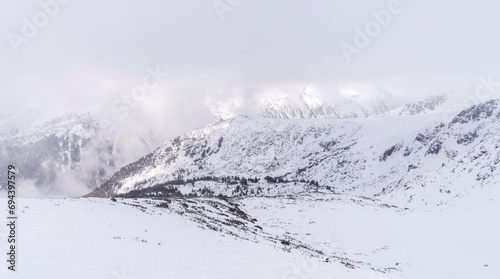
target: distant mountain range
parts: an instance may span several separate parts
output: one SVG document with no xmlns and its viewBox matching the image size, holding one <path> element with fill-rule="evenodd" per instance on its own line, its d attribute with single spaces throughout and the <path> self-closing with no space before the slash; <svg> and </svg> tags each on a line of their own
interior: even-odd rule
<svg viewBox="0 0 500 279">
<path fill-rule="evenodd" d="M 259 113 L 270 118 L 289 119 L 324 118 L 330 117 L 341 118 L 362 118 L 379 115 L 391 110 L 395 109 L 404 104 L 401 99 L 383 91 L 374 90 L 371 94 L 363 95 L 363 96 L 355 94 L 347 96 L 341 96 L 331 97 L 327 99 L 317 96 L 313 91 L 308 88 L 299 94 L 291 94 L 275 98 L 267 98 L 262 101 L 262 109 Z"/>
<path fill-rule="evenodd" d="M 104 131 L 97 116 L 89 113 L 73 113 L 52 117 L 44 117 L 36 112 L 3 117 L 0 123 L 0 160 L 17 165 L 20 177 L 42 193 L 57 191 L 62 195 L 73 195 L 98 188 L 92 195 L 106 195 L 126 194 L 132 191 L 153 192 L 168 185 L 170 193 L 200 195 L 218 194 L 229 195 L 270 195 L 290 193 L 322 187 L 338 192 L 365 193 L 369 195 L 393 195 L 397 189 L 411 185 L 434 172 L 445 172 L 439 167 L 427 162 L 437 160 L 442 164 L 454 164 L 458 155 L 472 152 L 473 145 L 464 143 L 478 139 L 483 131 L 494 129 L 494 118 L 488 117 L 478 122 L 485 123 L 471 130 L 456 130 L 450 121 L 457 113 L 443 115 L 450 102 L 446 95 L 432 96 L 418 101 L 397 106 L 398 100 L 369 99 L 352 96 L 340 106 L 334 107 L 305 93 L 299 99 L 270 101 L 262 115 L 240 116 L 214 124 L 168 141 L 155 151 L 132 163 L 127 160 L 117 143 L 117 137 Z M 437 156 L 431 156 L 430 147 L 442 146 Z M 147 140 L 151 135 L 135 135 L 158 147 L 155 140 Z M 461 138 L 459 146 L 452 145 L 456 138 Z M 480 108 L 497 106 L 495 102 Z M 442 147 L 447 155 L 442 159 Z M 467 126 L 462 122 L 455 127 Z M 438 139 L 441 144 L 433 143 Z"/>
<path fill-rule="evenodd" d="M 421 114 L 454 109 L 453 104 L 458 101 L 449 97 L 455 95 L 453 91 L 438 95 L 420 98 L 396 96 L 381 88 L 371 90 L 362 94 L 351 92 L 344 94 L 321 95 L 311 87 L 306 87 L 303 91 L 289 92 L 259 95 L 257 99 L 258 104 L 251 112 L 272 118 L 281 119 L 337 118 L 354 118 L 387 117 Z M 240 98 L 217 102 L 210 98 L 203 102 L 216 121 L 223 121 L 238 116 L 238 108 L 245 102 Z"/>
</svg>

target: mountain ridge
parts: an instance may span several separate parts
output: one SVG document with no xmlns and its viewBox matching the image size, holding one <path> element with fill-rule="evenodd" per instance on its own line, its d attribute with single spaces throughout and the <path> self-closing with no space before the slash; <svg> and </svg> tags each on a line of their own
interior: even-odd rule
<svg viewBox="0 0 500 279">
<path fill-rule="evenodd" d="M 484 171 L 495 159 L 494 150 L 500 146 L 493 136 L 498 129 L 498 101 L 495 100 L 474 106 L 457 114 L 453 120 L 446 124 L 444 114 L 428 114 L 390 118 L 354 119 L 273 119 L 257 115 L 241 116 L 205 127 L 168 141 L 158 149 L 137 161 L 123 168 L 99 188 L 108 195 L 124 194 L 132 190 L 142 190 L 155 186 L 176 188 L 183 194 L 203 195 L 203 188 L 205 194 L 239 196 L 288 194 L 319 189 L 383 198 L 396 198 L 407 203 L 415 203 L 415 196 L 423 197 L 418 203 L 424 204 L 431 200 L 434 205 L 443 204 L 458 197 L 464 187 L 460 179 L 478 187 L 492 184 L 500 177 L 496 172 L 489 174 Z M 457 166 L 472 158 L 479 165 L 459 170 Z M 422 191 L 416 187 L 417 183 L 432 186 L 423 188 L 434 190 Z M 486 157 L 483 145 L 491 146 Z M 447 179 L 445 184 L 438 181 L 439 175 Z M 158 191 L 150 195 L 162 195 Z M 201 179 L 210 176 L 214 179 Z M 449 170 L 448 165 L 455 167 Z M 247 181 L 243 184 L 242 177 Z"/>
</svg>

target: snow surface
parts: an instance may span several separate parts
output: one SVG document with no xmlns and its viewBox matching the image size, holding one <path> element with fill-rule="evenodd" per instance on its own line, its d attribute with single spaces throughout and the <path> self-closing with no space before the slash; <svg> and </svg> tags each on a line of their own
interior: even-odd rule
<svg viewBox="0 0 500 279">
<path fill-rule="evenodd" d="M 104 199 L 22 199 L 18 200 L 23 211 L 19 215 L 18 244 L 19 265 L 16 272 L 8 271 L 5 262 L 0 269 L 1 278 L 196 278 L 202 279 L 221 278 L 293 278 L 294 272 L 305 272 L 308 278 L 385 278 L 371 270 L 359 269 L 349 269 L 338 263 L 327 263 L 317 258 L 311 258 L 295 252 L 288 253 L 279 248 L 259 243 L 255 243 L 217 232 L 203 229 L 180 215 L 169 213 L 162 209 L 143 211 L 135 207 Z M 2 226 L 0 232 L 0 239 L 6 239 L 6 228 Z M 0 199 L 0 204 L 6 204 L 6 199 Z M 6 242 L 1 246 L 4 252 Z"/>
<path fill-rule="evenodd" d="M 272 228 L 275 233 L 287 233 L 307 243 L 315 243 L 328 250 L 337 252 L 352 260 L 371 263 L 376 266 L 393 267 L 399 270 L 390 274 L 407 278 L 499 278 L 500 270 L 500 224 L 494 220 L 499 208 L 499 191 L 485 191 L 475 197 L 461 201 L 451 208 L 439 211 L 428 212 L 381 207 L 376 204 L 368 204 L 353 200 L 333 198 L 326 196 L 312 196 L 307 199 L 270 199 L 265 203 L 259 198 L 250 198 L 243 202 L 249 214 L 260 217 L 260 221 L 264 226 Z"/>
<path fill-rule="evenodd" d="M 326 262 L 326 256 L 316 255 L 293 245 L 288 246 L 259 237 L 250 230 L 226 229 L 212 230 L 194 218 L 196 202 L 215 200 L 207 198 L 186 199 L 190 210 L 181 211 L 170 203 L 170 208 L 154 207 L 160 201 L 123 199 L 114 202 L 108 199 L 88 198 L 66 199 L 19 199 L 18 258 L 18 269 L 15 273 L 8 270 L 5 261 L 0 268 L 1 278 L 194 278 L 202 279 L 229 278 L 361 278 L 372 279 L 395 278 L 497 278 L 500 273 L 500 227 L 495 218 L 499 210 L 499 188 L 488 188 L 472 197 L 460 200 L 452 208 L 429 211 L 422 211 L 400 208 L 378 201 L 354 196 L 323 193 L 312 193 L 287 197 L 254 197 L 232 200 L 255 220 L 255 225 L 263 228 L 263 233 L 290 240 L 299 239 L 305 245 L 321 251 L 326 255 L 337 255 Z M 5 251 L 7 233 L 6 226 L 0 226 L 1 251 Z M 214 208 L 203 207 L 206 214 L 215 216 Z M 0 198 L 0 204 L 7 204 L 6 198 Z M 374 271 L 379 268 L 385 268 L 386 272 Z M 342 264 L 340 258 L 353 265 Z"/>
</svg>

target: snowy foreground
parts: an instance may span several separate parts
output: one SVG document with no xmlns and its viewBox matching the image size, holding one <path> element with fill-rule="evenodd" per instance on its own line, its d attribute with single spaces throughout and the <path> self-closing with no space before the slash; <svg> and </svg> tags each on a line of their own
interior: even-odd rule
<svg viewBox="0 0 500 279">
<path fill-rule="evenodd" d="M 16 272 L 8 271 L 6 261 L 2 260 L 0 278 L 195 278 L 199 279 L 236 278 L 315 278 L 500 278 L 500 228 L 498 217 L 500 196 L 498 190 L 490 188 L 471 197 L 466 197 L 445 208 L 404 209 L 382 202 L 359 197 L 320 193 L 305 194 L 294 197 L 265 198 L 261 197 L 227 200 L 204 198 L 164 200 L 118 199 L 115 203 L 109 199 L 87 198 L 65 199 L 18 199 L 18 263 Z M 7 228 L 4 224 L 0 229 L 1 253 L 6 260 Z M 1 198 L 0 205 L 7 205 L 7 199 Z"/>
</svg>

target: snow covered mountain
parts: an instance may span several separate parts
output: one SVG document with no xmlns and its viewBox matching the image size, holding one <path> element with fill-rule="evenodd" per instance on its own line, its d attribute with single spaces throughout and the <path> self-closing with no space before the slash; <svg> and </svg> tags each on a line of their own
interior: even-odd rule
<svg viewBox="0 0 500 279">
<path fill-rule="evenodd" d="M 315 96 L 306 90 L 297 96 L 289 95 L 280 98 L 268 99 L 265 103 L 264 108 L 260 114 L 271 118 L 286 119 L 325 118 L 331 117 L 340 118 L 390 117 L 404 116 L 437 112 L 441 112 L 449 108 L 450 104 L 457 100 L 451 100 L 447 94 L 434 95 L 413 101 L 409 101 L 413 98 L 399 98 L 388 93 L 376 91 L 373 94 L 361 95 L 354 94 L 338 98 L 336 102 L 329 102 Z"/>
<path fill-rule="evenodd" d="M 22 189 L 26 190 L 30 187 L 32 191 L 44 194 L 76 195 L 89 188 L 94 188 L 105 181 L 117 168 L 117 159 L 113 142 L 102 134 L 97 119 L 89 113 L 74 113 L 66 114 L 56 117 L 43 117 L 38 113 L 32 112 L 25 114 L 11 116 L 3 119 L 0 125 L 0 161 L 15 165 L 19 172 L 18 178 L 24 180 Z M 1 173 L 0 178 L 6 182 L 6 173 Z"/>
<path fill-rule="evenodd" d="M 473 106 L 461 112 L 448 123 L 437 127 L 429 133 L 422 133 L 415 138 L 415 142 L 428 146 L 427 151 L 422 155 L 433 159 L 410 164 L 407 171 L 414 174 L 404 176 L 398 181 L 392 183 L 379 194 L 391 193 L 391 197 L 397 200 L 425 204 L 430 203 L 442 206 L 447 199 L 442 196 L 447 195 L 448 199 L 457 198 L 470 195 L 472 191 L 477 191 L 483 188 L 493 187 L 500 182 L 500 175 L 497 169 L 500 161 L 500 140 L 497 136 L 500 131 L 500 108 L 498 99 L 490 101 Z M 403 154 L 409 157 L 418 158 L 419 154 L 415 153 L 418 149 L 414 146 L 406 146 Z M 415 173 L 413 169 L 419 169 Z"/>
<path fill-rule="evenodd" d="M 421 114 L 430 113 L 438 111 L 449 100 L 447 94 L 441 94 L 443 95 L 429 96 L 422 100 L 408 103 L 402 106 L 390 111 L 383 113 L 379 116 L 388 117 L 401 116 Z"/>
<path fill-rule="evenodd" d="M 257 96 L 257 104 L 252 113 L 260 114 L 267 117 L 279 119 L 337 118 L 389 117 L 420 114 L 453 110 L 452 104 L 459 101 L 450 97 L 456 95 L 453 90 L 439 95 L 432 95 L 425 98 L 393 95 L 384 88 L 362 88 L 359 92 L 351 89 L 338 92 L 319 92 L 314 86 L 308 86 L 303 89 L 293 86 L 289 88 L 273 88 Z M 218 102 L 210 97 L 203 101 L 215 120 L 220 121 L 227 120 L 240 114 L 237 109 L 244 104 L 244 98 L 239 97 Z"/>
<path fill-rule="evenodd" d="M 400 99 L 382 90 L 372 90 L 371 94 L 360 95 L 356 93 L 351 93 L 347 95 L 335 95 L 328 98 L 318 96 L 311 87 L 307 87 L 304 91 L 297 94 L 288 94 L 281 97 L 267 98 L 261 100 L 261 105 L 262 109 L 259 113 L 265 116 L 274 118 L 285 119 L 325 118 L 329 117 L 344 118 L 354 118 L 378 115 L 396 108 L 402 104 Z"/>
<path fill-rule="evenodd" d="M 500 128 L 500 114 L 498 101 L 494 100 L 471 107 L 459 113 L 450 122 L 445 114 L 423 114 L 390 118 L 346 119 L 327 118 L 319 119 L 275 119 L 256 115 L 242 116 L 214 124 L 168 141 L 158 149 L 137 161 L 122 168 L 90 196 L 106 196 L 119 194 L 133 196 L 176 195 L 205 195 L 248 196 L 289 194 L 322 188 L 331 191 L 392 199 L 402 203 L 443 205 L 448 201 L 459 197 L 476 188 L 492 185 L 500 180 L 496 165 L 500 159 L 500 141 L 495 137 Z"/>
<path fill-rule="evenodd" d="M 15 165 L 19 172 L 19 178 L 23 180 L 20 195 L 26 197 L 57 197 L 80 196 L 99 186 L 109 178 L 119 167 L 136 160 L 141 156 L 157 148 L 164 140 L 162 134 L 154 131 L 153 127 L 141 124 L 143 120 L 135 118 L 117 119 L 108 117 L 104 114 L 73 112 L 45 112 L 33 110 L 12 115 L 3 116 L 0 120 L 0 161 Z M 6 173 L 2 173 L 0 179 L 6 180 Z"/>
<path fill-rule="evenodd" d="M 303 87 L 298 85 L 293 86 L 277 86 L 264 89 L 255 94 L 254 98 L 250 99 L 239 96 L 219 100 L 209 97 L 202 101 L 204 105 L 216 121 L 220 121 L 227 120 L 241 114 L 247 114 L 251 113 L 260 114 L 270 118 L 285 119 L 328 118 L 328 117 L 341 118 L 360 118 L 380 116 L 390 111 L 397 109 L 416 98 L 397 96 L 392 94 L 383 88 L 362 88 L 359 92 L 352 89 L 318 89 L 311 85 Z M 242 109 L 246 104 L 246 109 Z"/>
<path fill-rule="evenodd" d="M 23 236 L 43 235 L 45 242 L 36 237 L 22 237 L 17 253 L 25 259 L 16 274 L 16 278 L 30 278 L 49 273 L 54 278 L 268 278 L 495 278 L 498 274 L 499 225 L 491 220 L 499 209 L 499 184 L 500 141 L 496 136 L 500 131 L 500 101 L 492 100 L 468 108 L 450 117 L 449 113 L 428 113 L 387 118 L 365 118 L 277 119 L 256 115 L 241 116 L 202 128 L 166 142 L 153 152 L 122 168 L 88 196 L 116 196 L 112 199 L 77 198 L 63 199 L 16 199 L 17 214 L 23 221 Z M 103 135 L 94 117 L 89 114 L 70 114 L 58 118 L 25 120 L 26 125 L 13 125 L 8 118 L 2 122 L 2 155 L 19 144 L 18 153 L 34 156 L 33 166 L 12 156 L 19 168 L 18 176 L 27 175 L 26 170 L 37 170 L 39 161 L 52 159 L 55 171 L 85 174 L 86 156 L 92 157 L 97 147 L 114 146 Z M 110 153 L 101 149 L 103 158 L 118 158 L 114 147 Z M 1 226 L 0 237 L 6 239 L 10 232 L 7 226 Z M 10 276 L 10 271 L 3 267 L 0 274 Z M 0 197 L 1 203 L 7 204 L 7 199 Z M 146 256 L 137 257 L 137 250 Z"/>
</svg>

